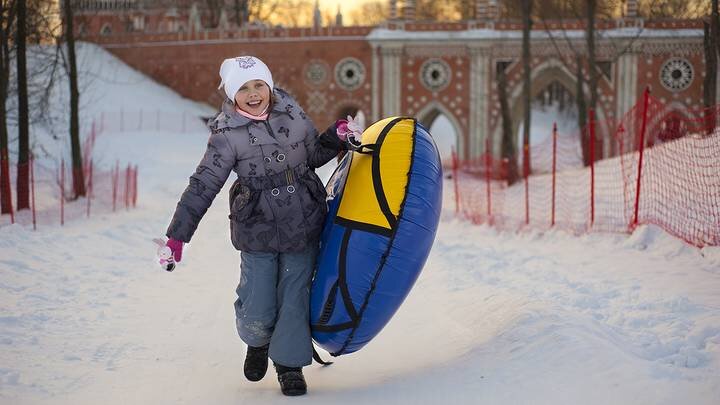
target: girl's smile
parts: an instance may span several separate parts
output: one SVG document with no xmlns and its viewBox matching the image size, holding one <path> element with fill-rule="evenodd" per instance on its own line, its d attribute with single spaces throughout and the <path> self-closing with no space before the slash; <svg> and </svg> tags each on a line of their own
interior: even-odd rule
<svg viewBox="0 0 720 405">
<path fill-rule="evenodd" d="M 270 90 L 268 86 L 263 80 L 255 79 L 247 82 L 241 86 L 235 96 L 235 100 L 236 106 L 245 112 L 255 116 L 259 116 L 267 112 L 270 101 Z"/>
</svg>

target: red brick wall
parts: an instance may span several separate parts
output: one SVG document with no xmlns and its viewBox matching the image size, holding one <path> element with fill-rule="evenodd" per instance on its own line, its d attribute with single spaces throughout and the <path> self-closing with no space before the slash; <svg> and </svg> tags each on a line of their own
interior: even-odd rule
<svg viewBox="0 0 720 405">
<path fill-rule="evenodd" d="M 219 68 L 223 59 L 243 55 L 253 55 L 259 57 L 270 67 L 276 85 L 292 93 L 320 129 L 337 119 L 344 108 L 351 107 L 363 110 L 368 117 L 370 113 L 371 75 L 371 52 L 369 44 L 363 40 L 309 40 L 286 43 L 205 43 L 147 44 L 129 47 L 110 47 L 110 51 L 131 66 L 147 74 L 157 81 L 170 87 L 185 97 L 206 102 L 218 107 L 224 95 L 217 87 L 219 83 Z M 345 57 L 355 57 L 363 63 L 365 68 L 365 82 L 355 91 L 344 91 L 333 80 L 335 64 Z M 323 60 L 329 68 L 329 79 L 321 86 L 311 85 L 303 77 L 305 67 L 311 60 Z M 313 110 L 307 103 L 311 93 L 326 98 L 326 107 Z"/>
</svg>

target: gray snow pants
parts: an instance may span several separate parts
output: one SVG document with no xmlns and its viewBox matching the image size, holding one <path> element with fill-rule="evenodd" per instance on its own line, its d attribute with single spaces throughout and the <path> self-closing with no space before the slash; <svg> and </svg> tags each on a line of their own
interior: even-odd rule
<svg viewBox="0 0 720 405">
<path fill-rule="evenodd" d="M 258 347 L 269 343 L 269 357 L 276 363 L 290 367 L 299 367 L 310 365 L 312 360 L 312 345 L 309 321 L 309 293 L 317 252 L 317 246 L 311 246 L 306 251 L 295 253 L 241 252 L 241 272 L 240 281 L 236 291 L 239 298 L 235 301 L 236 325 L 239 336 L 249 346 Z"/>
</svg>

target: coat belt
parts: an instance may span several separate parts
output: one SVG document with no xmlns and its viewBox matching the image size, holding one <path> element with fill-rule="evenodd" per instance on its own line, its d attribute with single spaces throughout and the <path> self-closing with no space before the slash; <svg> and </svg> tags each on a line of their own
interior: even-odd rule
<svg viewBox="0 0 720 405">
<path fill-rule="evenodd" d="M 291 185 L 295 183 L 298 179 L 304 175 L 310 170 L 307 164 L 304 162 L 294 167 L 287 169 L 281 172 L 270 175 L 247 177 L 238 177 L 238 181 L 252 190 L 256 191 L 267 190 Z"/>
</svg>

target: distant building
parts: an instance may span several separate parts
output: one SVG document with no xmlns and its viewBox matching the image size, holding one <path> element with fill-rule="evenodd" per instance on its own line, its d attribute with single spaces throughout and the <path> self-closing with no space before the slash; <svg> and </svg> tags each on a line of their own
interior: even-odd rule
<svg viewBox="0 0 720 405">
<path fill-rule="evenodd" d="M 268 27 L 259 23 L 248 23 L 247 9 L 234 10 L 234 2 L 227 1 L 220 10 L 211 10 L 203 3 L 188 1 L 95 1 L 77 1 L 77 30 L 82 39 L 99 43 L 129 64 L 192 99 L 219 105 L 222 95 L 217 91 L 219 63 L 225 58 L 245 54 L 257 55 L 269 64 L 277 84 L 295 95 L 319 127 L 362 109 L 370 120 L 393 115 L 412 115 L 428 126 L 440 113 L 448 118 L 458 135 L 457 146 L 461 157 L 470 159 L 485 151 L 485 138 L 491 137 L 491 150 L 499 155 L 501 126 L 496 80 L 497 69 L 506 70 L 511 113 L 516 126 L 521 120 L 521 23 L 500 18 L 498 14 L 500 0 L 473 0 L 472 19 L 459 22 L 415 21 L 415 1 L 388 1 L 390 19 L 377 27 L 341 27 L 341 16 L 336 17 L 336 26 L 322 26 L 317 5 L 314 27 L 299 28 Z M 598 121 L 614 120 L 626 113 L 640 98 L 646 86 L 650 86 L 654 96 L 674 109 L 699 112 L 702 104 L 702 81 L 705 74 L 702 23 L 696 20 L 645 21 L 637 16 L 637 1 L 628 0 L 623 19 L 598 22 L 597 54 L 601 73 L 599 84 Z M 582 20 L 551 24 L 548 31 L 538 25 L 533 32 L 532 57 L 533 97 L 550 94 L 572 103 L 576 90 L 575 52 L 586 52 Z M 614 128 L 597 128 L 604 157 L 616 154 L 610 134 Z"/>
</svg>

